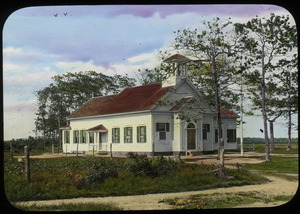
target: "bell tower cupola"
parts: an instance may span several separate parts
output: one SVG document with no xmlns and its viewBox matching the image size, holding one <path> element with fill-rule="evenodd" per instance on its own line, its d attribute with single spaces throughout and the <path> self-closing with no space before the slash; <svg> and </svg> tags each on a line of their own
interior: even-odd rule
<svg viewBox="0 0 300 214">
<path fill-rule="evenodd" d="M 191 60 L 191 59 L 187 57 L 180 54 L 175 54 L 164 60 L 163 62 L 166 63 L 170 66 L 171 66 L 171 71 L 173 71 L 169 74 L 168 75 L 167 79 L 162 83 L 162 87 L 173 86 L 175 85 L 183 79 L 187 77 L 189 72 L 188 69 L 188 64 Z"/>
</svg>

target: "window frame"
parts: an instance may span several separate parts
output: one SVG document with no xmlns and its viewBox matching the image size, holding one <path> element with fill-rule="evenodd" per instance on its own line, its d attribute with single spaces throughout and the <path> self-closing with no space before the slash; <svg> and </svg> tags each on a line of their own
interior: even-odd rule
<svg viewBox="0 0 300 214">
<path fill-rule="evenodd" d="M 133 128 L 131 127 L 124 127 L 124 143 L 133 143 Z M 129 142 L 128 140 L 129 138 Z"/>
<path fill-rule="evenodd" d="M 208 134 L 210 131 L 210 124 L 202 124 L 202 130 L 203 140 L 207 140 L 208 138 Z"/>
<path fill-rule="evenodd" d="M 95 133 L 93 132 L 89 132 L 89 144 L 95 144 Z"/>
<path fill-rule="evenodd" d="M 236 141 L 236 129 L 227 129 L 227 143 L 235 143 Z M 230 140 L 229 139 L 229 135 L 232 139 L 232 141 Z M 231 132 L 232 131 L 231 135 L 232 133 L 232 135 L 231 137 L 229 132 Z"/>
<path fill-rule="evenodd" d="M 87 143 L 86 140 L 87 140 L 86 135 L 86 130 L 80 130 L 80 143 L 82 144 L 86 144 Z"/>
<path fill-rule="evenodd" d="M 167 138 L 167 132 L 171 131 L 170 130 L 170 124 L 168 123 L 156 123 L 156 132 L 160 133 L 159 134 L 158 136 L 159 140 L 166 140 Z M 163 128 L 161 127 L 159 126 L 163 126 Z"/>
<path fill-rule="evenodd" d="M 146 126 L 137 126 L 137 143 L 146 143 L 147 141 L 147 136 L 146 138 L 147 133 L 147 129 Z M 144 130 L 143 136 L 141 133 L 142 127 Z"/>
<path fill-rule="evenodd" d="M 70 144 L 70 131 L 69 130 L 65 130 L 64 133 L 64 144 Z"/>
<path fill-rule="evenodd" d="M 79 144 L 80 138 L 80 134 L 79 130 L 74 130 L 73 133 L 73 144 Z"/>
<path fill-rule="evenodd" d="M 118 127 L 114 127 L 116 128 L 112 128 L 112 143 L 120 143 L 120 128 Z"/>
</svg>

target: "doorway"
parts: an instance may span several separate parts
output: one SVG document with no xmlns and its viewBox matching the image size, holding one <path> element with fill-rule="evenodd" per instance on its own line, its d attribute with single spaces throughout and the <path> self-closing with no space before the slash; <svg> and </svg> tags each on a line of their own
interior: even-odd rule
<svg viewBox="0 0 300 214">
<path fill-rule="evenodd" d="M 193 123 L 189 123 L 187 127 L 187 149 L 190 150 L 195 150 L 196 148 L 196 132 L 195 125 Z"/>
</svg>

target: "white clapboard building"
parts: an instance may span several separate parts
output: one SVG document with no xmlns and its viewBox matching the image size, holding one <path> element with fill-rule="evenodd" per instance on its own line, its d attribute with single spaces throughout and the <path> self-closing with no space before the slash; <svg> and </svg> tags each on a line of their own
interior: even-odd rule
<svg viewBox="0 0 300 214">
<path fill-rule="evenodd" d="M 175 72 L 162 83 L 139 86 L 124 89 L 121 93 L 113 95 L 97 97 L 93 97 L 80 108 L 67 117 L 69 124 L 61 128 L 62 132 L 62 139 L 63 151 L 69 153 L 93 151 L 104 153 L 109 153 L 111 150 L 114 155 L 125 155 L 130 152 L 141 154 L 154 155 L 190 154 L 217 150 L 219 146 L 217 132 L 217 115 L 214 107 L 210 107 L 202 97 L 200 93 L 187 78 L 189 72 L 187 64 L 191 61 L 189 58 L 179 54 L 175 54 L 164 61 L 166 63 L 171 63 Z M 236 121 L 238 115 L 226 109 L 221 109 L 223 136 L 225 149 L 237 149 L 236 134 Z"/>
</svg>

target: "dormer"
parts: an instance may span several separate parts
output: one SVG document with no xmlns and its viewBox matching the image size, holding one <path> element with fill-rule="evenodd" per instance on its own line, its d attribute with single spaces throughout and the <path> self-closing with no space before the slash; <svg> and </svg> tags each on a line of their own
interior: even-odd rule
<svg viewBox="0 0 300 214">
<path fill-rule="evenodd" d="M 191 59 L 187 57 L 180 54 L 175 54 L 168 58 L 163 61 L 163 62 L 168 64 L 171 68 L 172 72 L 168 77 L 162 84 L 162 87 L 173 86 L 175 85 L 183 79 L 187 77 L 189 73 L 188 67 L 188 63 L 192 60 Z"/>
</svg>

